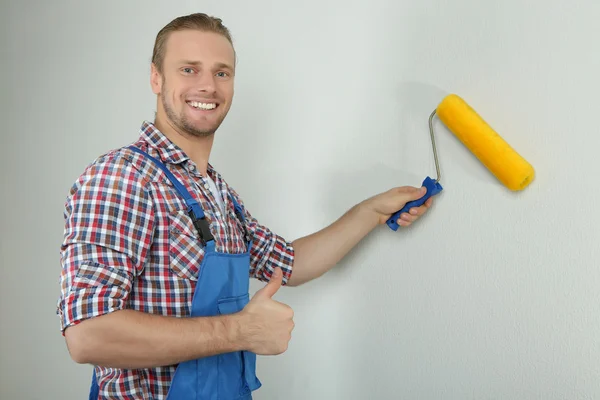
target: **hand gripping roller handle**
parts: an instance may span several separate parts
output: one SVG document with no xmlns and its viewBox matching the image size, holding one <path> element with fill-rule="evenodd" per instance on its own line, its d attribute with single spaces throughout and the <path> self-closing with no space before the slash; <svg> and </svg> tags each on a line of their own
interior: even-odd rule
<svg viewBox="0 0 600 400">
<path fill-rule="evenodd" d="M 397 221 L 402 213 L 408 213 L 411 208 L 421 206 L 431 197 L 437 194 L 443 190 L 443 188 L 439 182 L 441 177 L 433 129 L 433 125 L 432 121 L 435 114 L 436 114 L 436 110 L 434 110 L 429 117 L 429 127 L 433 150 L 437 174 L 437 178 L 435 181 L 427 175 L 422 184 L 427 190 L 426 194 L 422 197 L 416 200 L 407 203 L 403 208 L 392 215 L 385 223 L 393 230 L 396 231 L 400 226 Z"/>
</svg>

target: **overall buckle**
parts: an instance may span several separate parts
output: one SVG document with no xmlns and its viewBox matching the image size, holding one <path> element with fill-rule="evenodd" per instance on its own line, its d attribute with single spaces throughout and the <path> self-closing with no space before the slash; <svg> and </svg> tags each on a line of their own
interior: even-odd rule
<svg viewBox="0 0 600 400">
<path fill-rule="evenodd" d="M 214 240 L 212 233 L 210 232 L 209 225 L 205 217 L 199 218 L 198 219 L 192 209 L 188 209 L 188 213 L 195 227 L 198 234 L 203 245 L 206 246 L 207 241 Z"/>
</svg>

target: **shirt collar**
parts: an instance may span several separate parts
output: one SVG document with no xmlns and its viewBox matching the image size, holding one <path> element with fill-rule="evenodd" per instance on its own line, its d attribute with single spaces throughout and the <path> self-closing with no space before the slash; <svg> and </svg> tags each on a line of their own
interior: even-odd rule
<svg viewBox="0 0 600 400">
<path fill-rule="evenodd" d="M 189 160 L 189 157 L 183 152 L 184 151 L 171 141 L 150 121 L 143 121 L 143 122 L 140 128 L 140 136 L 146 143 L 156 151 L 163 162 L 178 164 Z"/>
<path fill-rule="evenodd" d="M 140 138 L 147 143 L 149 147 L 150 147 L 156 151 L 162 162 L 176 164 L 182 164 L 187 167 L 194 163 L 181 148 L 174 143 L 151 122 L 146 120 L 144 120 L 140 128 Z M 207 166 L 207 172 L 215 179 L 217 174 L 216 171 L 209 162 Z"/>
</svg>

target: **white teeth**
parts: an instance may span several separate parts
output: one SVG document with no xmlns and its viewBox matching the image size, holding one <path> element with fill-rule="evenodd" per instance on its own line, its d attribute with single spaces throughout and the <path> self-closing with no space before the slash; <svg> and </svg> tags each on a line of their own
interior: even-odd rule
<svg viewBox="0 0 600 400">
<path fill-rule="evenodd" d="M 210 110 L 215 108 L 217 104 L 213 103 L 203 103 L 191 101 L 187 103 L 196 108 L 207 110 Z"/>
</svg>

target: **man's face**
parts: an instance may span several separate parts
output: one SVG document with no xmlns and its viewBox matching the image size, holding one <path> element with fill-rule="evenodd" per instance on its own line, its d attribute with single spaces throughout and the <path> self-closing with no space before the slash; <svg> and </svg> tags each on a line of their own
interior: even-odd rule
<svg viewBox="0 0 600 400">
<path fill-rule="evenodd" d="M 166 44 L 162 76 L 152 64 L 152 91 L 160 97 L 159 116 L 162 108 L 167 118 L 167 123 L 180 132 L 197 137 L 209 136 L 217 130 L 230 109 L 234 91 L 234 77 L 235 57 L 233 47 L 226 38 L 216 33 L 193 30 L 171 32 Z"/>
</svg>

